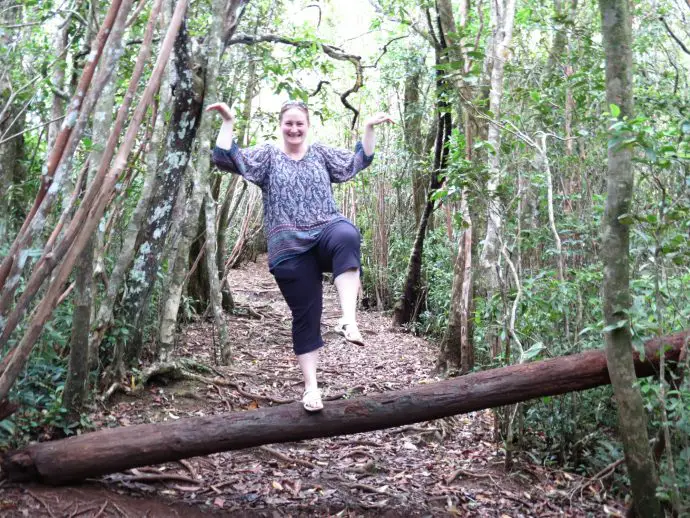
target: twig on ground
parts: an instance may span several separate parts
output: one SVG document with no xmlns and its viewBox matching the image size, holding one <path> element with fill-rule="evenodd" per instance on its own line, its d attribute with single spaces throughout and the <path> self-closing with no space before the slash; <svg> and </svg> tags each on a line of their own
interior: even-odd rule
<svg viewBox="0 0 690 518">
<path fill-rule="evenodd" d="M 529 509 L 532 509 L 532 504 L 531 504 L 525 500 L 515 496 L 510 495 L 502 491 L 501 496 L 502 497 L 520 503 Z"/>
<path fill-rule="evenodd" d="M 193 465 L 188 461 L 184 459 L 180 459 L 178 462 L 186 469 L 189 471 L 193 479 L 198 479 L 199 477 Z"/>
<path fill-rule="evenodd" d="M 610 464 L 592 477 L 589 481 L 589 483 L 600 480 L 607 477 L 619 466 L 624 463 L 625 459 L 622 458 Z"/>
<path fill-rule="evenodd" d="M 134 474 L 132 475 L 125 475 L 116 480 L 127 482 L 161 481 L 170 481 L 185 482 L 195 484 L 201 484 L 201 481 L 186 476 L 171 474 L 155 474 L 143 473 L 134 469 L 130 471 Z"/>
<path fill-rule="evenodd" d="M 245 390 L 236 383 L 230 382 L 219 383 L 219 384 L 229 386 L 235 388 L 239 393 L 245 397 L 256 400 L 257 399 L 264 400 L 278 404 L 287 404 L 292 403 L 296 401 L 295 399 L 285 399 L 275 398 L 271 396 L 249 392 Z"/>
<path fill-rule="evenodd" d="M 265 320 L 266 316 L 256 311 L 249 306 L 236 306 L 233 313 L 237 317 L 252 318 L 260 320 L 260 321 Z M 242 311 L 246 311 L 246 314 L 242 314 Z"/>
<path fill-rule="evenodd" d="M 377 460 L 375 456 L 371 453 L 361 448 L 358 448 L 351 450 L 343 454 L 339 457 L 339 460 L 341 460 L 348 457 L 357 455 L 361 455 L 373 460 Z"/>
<path fill-rule="evenodd" d="M 463 476 L 471 478 L 489 478 L 493 480 L 492 475 L 487 473 L 479 473 L 473 472 L 463 469 L 458 469 L 450 475 L 445 481 L 446 485 L 450 484 L 457 478 L 462 475 Z"/>
<path fill-rule="evenodd" d="M 95 510 L 99 507 L 95 506 L 90 506 L 80 510 L 78 505 L 76 510 L 69 515 L 68 514 L 68 518 L 76 518 L 77 516 L 85 514 Z"/>
<path fill-rule="evenodd" d="M 378 494 L 390 495 L 389 491 L 382 491 L 370 485 L 361 483 L 352 483 L 343 481 L 345 486 L 354 489 L 359 489 L 363 491 L 371 493 Z"/>
<path fill-rule="evenodd" d="M 344 470 L 349 473 L 366 474 L 370 474 L 376 471 L 376 465 L 374 460 L 369 459 L 364 465 L 358 466 L 352 466 Z"/>
<path fill-rule="evenodd" d="M 102 515 L 109 503 L 109 500 L 106 499 L 106 500 L 98 512 L 93 518 L 100 518 L 101 514 Z"/>
<path fill-rule="evenodd" d="M 115 502 L 111 502 L 112 505 L 121 516 L 126 517 L 127 517 L 127 514 L 123 512 L 123 511 Z"/>
<path fill-rule="evenodd" d="M 27 490 L 27 494 L 28 494 L 36 500 L 44 507 L 51 517 L 55 518 L 55 516 L 50 508 L 43 499 L 42 499 L 29 490 Z"/>
<path fill-rule="evenodd" d="M 349 444 L 359 446 L 370 446 L 379 448 L 383 445 L 374 441 L 362 439 L 356 439 L 354 440 L 348 441 Z"/>
<path fill-rule="evenodd" d="M 277 450 L 267 446 L 261 446 L 259 449 L 270 454 L 279 459 L 285 462 L 290 463 L 298 464 L 312 469 L 318 469 L 318 466 L 308 461 L 300 459 L 293 458 Z"/>
<path fill-rule="evenodd" d="M 440 432 L 441 430 L 440 428 L 432 427 L 425 427 L 421 426 L 409 425 L 410 426 L 405 426 L 399 429 L 388 430 L 387 434 L 397 434 L 409 432 L 419 432 L 423 433 Z"/>
<path fill-rule="evenodd" d="M 575 486 L 570 493 L 569 498 L 571 505 L 574 497 L 578 491 L 580 494 L 580 498 L 582 498 L 582 494 L 585 488 L 595 482 L 600 482 L 604 479 L 613 474 L 617 467 L 624 463 L 625 459 L 621 458 L 605 467 L 593 476 L 584 480 Z"/>
<path fill-rule="evenodd" d="M 233 410 L 232 404 L 224 397 L 221 388 L 216 384 L 212 384 L 213 388 L 217 391 L 221 400 L 226 406 L 228 412 L 232 412 Z"/>
</svg>

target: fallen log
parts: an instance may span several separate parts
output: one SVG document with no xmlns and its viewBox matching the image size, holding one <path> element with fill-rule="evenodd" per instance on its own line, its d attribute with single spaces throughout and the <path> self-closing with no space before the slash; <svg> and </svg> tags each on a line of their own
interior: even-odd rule
<svg viewBox="0 0 690 518">
<path fill-rule="evenodd" d="M 534 398 L 585 390 L 610 383 L 604 351 L 598 350 L 526 364 L 516 365 L 471 374 L 437 383 L 421 385 L 405 390 L 377 394 L 367 397 L 327 403 L 325 409 L 317 414 L 307 414 L 298 403 L 269 408 L 205 417 L 196 417 L 158 424 L 148 424 L 102 430 L 62 440 L 33 444 L 24 449 L 4 454 L 1 464 L 4 476 L 14 481 L 36 481 L 52 484 L 61 484 L 141 466 L 168 462 L 190 457 L 269 444 L 356 433 L 388 428 L 516 403 Z M 690 330 L 657 340 L 645 343 L 645 360 L 634 354 L 636 374 L 641 377 L 653 375 L 658 365 L 659 351 L 663 348 L 667 362 L 676 361 L 690 336 Z"/>
</svg>

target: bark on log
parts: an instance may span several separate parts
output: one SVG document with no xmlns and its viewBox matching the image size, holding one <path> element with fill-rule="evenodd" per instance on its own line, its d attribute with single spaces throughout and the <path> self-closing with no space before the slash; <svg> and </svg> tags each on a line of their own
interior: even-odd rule
<svg viewBox="0 0 690 518">
<path fill-rule="evenodd" d="M 604 351 L 599 350 L 537 362 L 489 370 L 406 390 L 377 394 L 364 398 L 331 402 L 319 414 L 307 414 L 298 403 L 271 408 L 213 416 L 190 418 L 159 424 L 149 424 L 109 429 L 62 440 L 35 444 L 19 451 L 9 452 L 2 457 L 3 475 L 14 481 L 32 480 L 52 484 L 63 484 L 135 467 L 173 461 L 189 457 L 264 445 L 377 430 L 512 404 L 534 398 L 584 390 L 610 383 Z M 690 335 L 690 330 L 646 343 L 645 362 L 635 354 L 636 373 L 641 377 L 653 375 L 657 367 L 660 344 L 664 344 L 666 361 L 676 362 Z"/>
</svg>

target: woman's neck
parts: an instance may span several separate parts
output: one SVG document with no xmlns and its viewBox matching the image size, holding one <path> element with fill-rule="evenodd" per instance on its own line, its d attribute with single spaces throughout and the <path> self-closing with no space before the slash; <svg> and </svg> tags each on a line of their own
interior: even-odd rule
<svg viewBox="0 0 690 518">
<path fill-rule="evenodd" d="M 292 158 L 301 159 L 306 153 L 308 149 L 308 145 L 306 141 L 304 141 L 298 145 L 290 145 L 283 141 L 282 144 L 282 149 L 285 154 Z"/>
</svg>

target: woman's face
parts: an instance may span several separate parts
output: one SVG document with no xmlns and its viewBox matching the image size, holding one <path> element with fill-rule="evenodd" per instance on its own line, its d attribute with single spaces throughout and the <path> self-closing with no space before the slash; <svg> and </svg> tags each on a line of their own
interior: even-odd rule
<svg viewBox="0 0 690 518">
<path fill-rule="evenodd" d="M 309 124 L 306 113 L 298 107 L 290 108 L 284 112 L 280 124 L 281 133 L 285 143 L 291 146 L 298 146 L 305 142 L 309 128 Z"/>
</svg>

